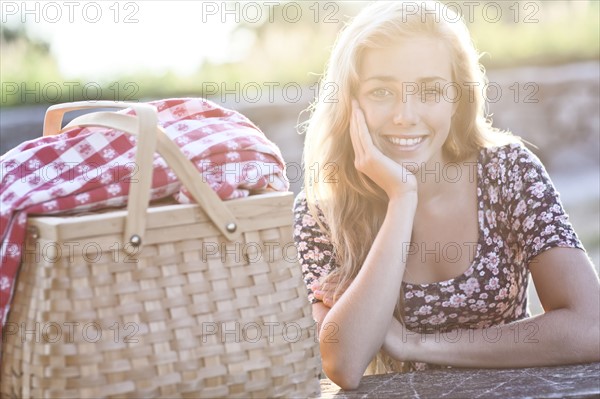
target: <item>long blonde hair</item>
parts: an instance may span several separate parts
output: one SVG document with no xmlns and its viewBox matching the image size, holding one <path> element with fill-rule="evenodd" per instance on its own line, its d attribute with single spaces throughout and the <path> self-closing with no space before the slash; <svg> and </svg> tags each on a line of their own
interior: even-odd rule
<svg viewBox="0 0 600 399">
<path fill-rule="evenodd" d="M 486 82 L 484 72 L 466 26 L 458 15 L 441 3 L 433 1 L 379 1 L 367 6 L 340 33 L 333 49 L 323 78 L 320 83 L 319 98 L 310 106 L 311 116 L 307 122 L 303 157 L 305 173 L 304 187 L 310 212 L 315 216 L 320 208 L 329 226 L 320 224 L 321 228 L 328 231 L 334 250 L 335 263 L 339 266 L 330 273 L 340 278 L 339 287 L 356 277 L 382 224 L 387 205 L 387 197 L 384 191 L 354 168 L 354 153 L 349 134 L 352 95 L 357 91 L 359 82 L 358 67 L 362 55 L 366 49 L 385 47 L 402 39 L 426 36 L 442 41 L 451 53 L 453 79 L 463 91 L 451 122 L 450 133 L 443 147 L 446 158 L 457 162 L 465 159 L 481 148 L 518 140 L 493 128 L 485 116 L 485 100 L 482 90 Z M 407 367 L 380 354 L 377 358 L 378 367 L 370 367 L 372 372 L 401 371 Z M 394 315 L 402 321 L 401 296 Z"/>
</svg>

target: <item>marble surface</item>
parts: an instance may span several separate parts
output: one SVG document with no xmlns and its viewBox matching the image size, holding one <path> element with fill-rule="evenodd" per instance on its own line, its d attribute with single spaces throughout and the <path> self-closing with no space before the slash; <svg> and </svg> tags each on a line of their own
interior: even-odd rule
<svg viewBox="0 0 600 399">
<path fill-rule="evenodd" d="M 343 391 L 328 379 L 321 380 L 321 398 L 351 399 L 360 398 L 470 398 L 600 398 L 600 363 L 550 367 L 511 369 L 453 369 L 370 376 L 364 377 L 358 389 L 353 391 Z"/>
</svg>

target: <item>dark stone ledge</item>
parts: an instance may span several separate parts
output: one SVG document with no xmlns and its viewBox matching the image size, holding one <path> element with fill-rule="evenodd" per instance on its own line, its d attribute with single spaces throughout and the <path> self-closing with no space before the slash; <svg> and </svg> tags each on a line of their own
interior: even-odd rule
<svg viewBox="0 0 600 399">
<path fill-rule="evenodd" d="M 545 367 L 510 369 L 451 369 L 368 376 L 363 378 L 358 389 L 353 391 L 344 391 L 327 379 L 321 381 L 322 398 L 350 399 L 359 398 L 461 398 L 600 398 L 600 363 L 550 367 Z"/>
</svg>

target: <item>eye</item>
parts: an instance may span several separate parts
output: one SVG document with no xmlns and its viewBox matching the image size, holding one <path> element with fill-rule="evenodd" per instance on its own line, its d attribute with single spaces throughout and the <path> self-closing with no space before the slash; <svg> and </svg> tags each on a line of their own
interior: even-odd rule
<svg viewBox="0 0 600 399">
<path fill-rule="evenodd" d="M 425 87 L 421 92 L 421 97 L 423 101 L 436 101 L 440 99 L 441 93 L 441 89 L 438 87 Z"/>
<path fill-rule="evenodd" d="M 372 97 L 378 99 L 383 99 L 387 97 L 393 96 L 393 93 L 389 90 L 385 88 L 378 88 L 371 90 L 368 94 Z"/>
</svg>

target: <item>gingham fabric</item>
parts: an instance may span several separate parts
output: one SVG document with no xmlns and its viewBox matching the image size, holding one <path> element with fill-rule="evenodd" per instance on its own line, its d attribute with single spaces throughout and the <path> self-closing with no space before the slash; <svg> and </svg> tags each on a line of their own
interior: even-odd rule
<svg viewBox="0 0 600 399">
<path fill-rule="evenodd" d="M 1 172 L 0 201 L 1 210 L 0 227 L 2 235 L 0 279 L 0 322 L 5 325 L 13 293 L 14 282 L 19 268 L 26 231 L 26 223 L 28 215 L 79 212 L 126 205 L 130 180 L 139 172 L 135 166 L 135 152 L 136 138 L 123 132 L 97 127 L 76 127 L 56 136 L 40 138 L 23 143 L 0 157 Z M 159 123 L 187 157 L 195 164 L 203 178 L 223 200 L 248 196 L 251 190 L 264 189 L 287 191 L 289 186 L 284 174 L 284 163 L 278 147 L 266 138 L 262 132 L 244 116 L 201 98 L 171 99 L 149 102 L 157 108 Z M 190 197 L 161 157 L 155 153 L 151 197 L 152 201 L 172 195 L 181 203 L 190 202 Z M 130 114 L 135 113 L 130 109 L 121 111 Z"/>
</svg>

